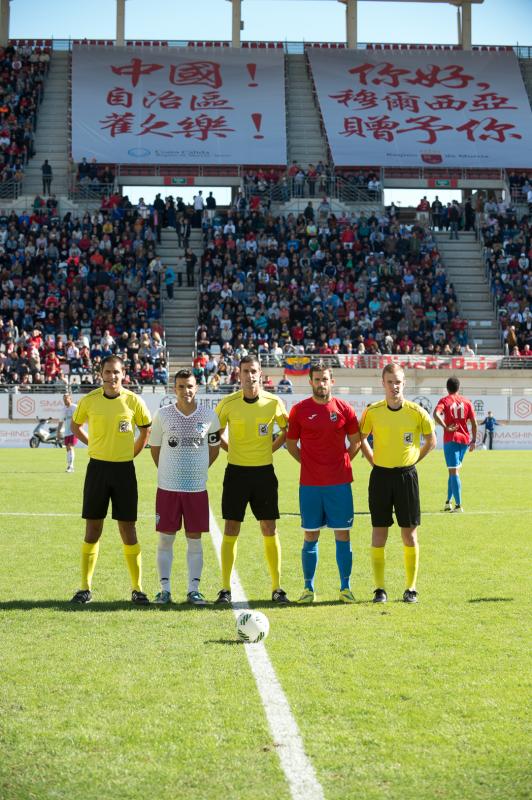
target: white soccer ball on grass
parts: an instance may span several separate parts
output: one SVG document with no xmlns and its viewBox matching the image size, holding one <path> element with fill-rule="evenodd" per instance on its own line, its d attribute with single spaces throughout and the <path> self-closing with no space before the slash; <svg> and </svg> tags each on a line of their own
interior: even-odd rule
<svg viewBox="0 0 532 800">
<path fill-rule="evenodd" d="M 258 611 L 248 610 L 244 610 L 239 615 L 237 619 L 236 626 L 238 638 L 242 641 L 248 643 L 256 643 L 266 638 L 269 632 L 269 621 L 265 614 Z"/>
</svg>

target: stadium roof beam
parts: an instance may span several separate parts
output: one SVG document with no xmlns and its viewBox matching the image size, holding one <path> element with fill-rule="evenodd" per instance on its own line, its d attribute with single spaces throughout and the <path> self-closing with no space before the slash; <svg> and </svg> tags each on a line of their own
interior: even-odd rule
<svg viewBox="0 0 532 800">
<path fill-rule="evenodd" d="M 447 3 L 458 7 L 458 43 L 462 46 L 464 50 L 471 50 L 472 44 L 471 6 L 473 3 L 480 4 L 485 0 L 391 0 L 397 2 L 416 2 L 439 3 Z M 347 47 L 351 49 L 356 49 L 357 45 L 357 6 L 358 0 L 338 0 L 346 5 L 346 39 Z"/>
<path fill-rule="evenodd" d="M 0 46 L 4 47 L 7 46 L 9 39 L 10 17 L 10 0 L 0 0 Z"/>
<path fill-rule="evenodd" d="M 125 4 L 126 0 L 116 0 L 116 46 L 125 46 Z"/>
</svg>

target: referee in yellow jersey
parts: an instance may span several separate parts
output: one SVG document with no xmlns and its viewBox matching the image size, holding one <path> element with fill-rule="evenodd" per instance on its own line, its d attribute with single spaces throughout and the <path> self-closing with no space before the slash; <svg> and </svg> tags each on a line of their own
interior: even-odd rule
<svg viewBox="0 0 532 800">
<path fill-rule="evenodd" d="M 417 602 L 416 584 L 419 560 L 419 549 L 417 537 L 417 528 L 420 523 L 420 510 L 419 489 L 416 464 L 436 446 L 436 438 L 433 421 L 423 407 L 404 399 L 405 378 L 403 369 L 395 364 L 388 364 L 381 375 L 386 399 L 367 406 L 361 421 L 362 451 L 373 467 L 369 483 L 369 505 L 373 529 L 371 555 L 375 584 L 373 603 L 383 603 L 387 601 L 387 596 L 384 577 L 385 559 L 385 547 L 389 528 L 393 523 L 393 510 L 400 527 L 403 541 L 406 578 L 406 588 L 403 595 L 403 601 L 409 603 Z M 366 439 L 371 434 L 373 438 L 373 450 Z M 420 445 L 421 435 L 424 435 L 424 445 Z"/>
<path fill-rule="evenodd" d="M 150 414 L 143 401 L 137 395 L 121 386 L 125 373 L 123 360 L 115 355 L 103 359 L 101 370 L 103 386 L 84 396 L 76 407 L 71 426 L 73 434 L 88 446 L 90 458 L 85 478 L 82 516 L 86 521 L 85 539 L 82 546 L 81 567 L 81 587 L 71 600 L 75 603 L 86 604 L 92 600 L 91 586 L 99 549 L 99 543 L 110 499 L 112 504 L 112 516 L 117 522 L 132 583 L 132 602 L 137 605 L 147 605 L 149 601 L 141 586 L 141 555 L 136 533 L 137 505 L 138 497 L 136 476 L 133 460 L 142 450 L 148 441 L 151 425 Z M 88 423 L 88 435 L 81 427 Z M 135 425 L 140 431 L 135 440 Z"/>
<path fill-rule="evenodd" d="M 236 558 L 238 537 L 248 502 L 255 517 L 259 522 L 263 538 L 264 548 L 272 582 L 272 601 L 281 604 L 288 603 L 287 594 L 280 586 L 281 548 L 275 520 L 279 519 L 278 500 L 278 483 L 273 466 L 273 453 L 281 447 L 285 440 L 288 417 L 284 404 L 275 395 L 261 390 L 261 365 L 255 356 L 247 355 L 240 361 L 240 375 L 241 389 L 220 401 L 215 410 L 220 422 L 221 434 L 228 427 L 229 439 L 222 435 L 221 447 L 228 452 L 228 462 L 224 477 L 222 501 L 222 514 L 225 521 L 224 534 L 221 549 L 222 587 L 215 602 L 219 604 L 231 603 L 231 574 Z M 272 433 L 275 422 L 281 431 L 274 441 Z"/>
</svg>

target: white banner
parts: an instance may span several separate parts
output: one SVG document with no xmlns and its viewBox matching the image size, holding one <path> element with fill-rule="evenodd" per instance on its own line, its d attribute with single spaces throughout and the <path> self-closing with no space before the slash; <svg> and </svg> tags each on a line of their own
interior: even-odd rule
<svg viewBox="0 0 532 800">
<path fill-rule="evenodd" d="M 473 404 L 478 423 L 482 422 L 488 411 L 492 411 L 497 421 L 508 421 L 508 398 L 500 395 L 488 396 L 467 394 Z M 337 391 L 335 396 L 350 403 L 353 407 L 359 419 L 367 405 L 384 399 L 382 394 L 365 394 L 345 393 Z M 419 404 L 432 416 L 438 400 L 445 395 L 415 393 L 408 393 L 407 399 Z M 143 394 L 142 398 L 153 415 L 159 407 L 175 402 L 175 396 L 171 394 L 164 395 L 158 394 Z M 221 393 L 198 394 L 197 398 L 199 403 L 208 407 L 214 409 L 220 400 L 228 395 Z M 283 394 L 278 395 L 289 411 L 291 407 L 305 398 L 306 394 Z"/>
<path fill-rule="evenodd" d="M 510 397 L 510 420 L 521 422 L 532 422 L 532 395 L 519 397 L 515 396 Z"/>
<path fill-rule="evenodd" d="M 9 416 L 9 395 L 6 393 L 0 393 L 0 419 L 7 419 Z"/>
<path fill-rule="evenodd" d="M 29 441 L 36 423 L 12 423 L 6 422 L 0 424 L 0 447 L 25 447 L 29 449 Z"/>
<path fill-rule="evenodd" d="M 72 153 L 75 161 L 96 158 L 99 162 L 153 164 L 286 164 L 284 53 L 274 50 L 206 49 L 202 52 L 181 48 L 73 47 L 72 68 Z"/>
<path fill-rule="evenodd" d="M 13 420 L 33 420 L 50 418 L 57 419 L 62 419 L 64 410 L 63 395 L 60 393 L 51 394 L 25 393 L 18 393 L 13 395 L 12 416 Z"/>
<path fill-rule="evenodd" d="M 512 53 L 485 53 L 454 51 L 381 52 L 308 48 L 310 63 L 335 165 L 434 166 L 459 167 L 521 167 L 529 164 L 532 145 L 532 114 L 516 56 Z"/>
</svg>

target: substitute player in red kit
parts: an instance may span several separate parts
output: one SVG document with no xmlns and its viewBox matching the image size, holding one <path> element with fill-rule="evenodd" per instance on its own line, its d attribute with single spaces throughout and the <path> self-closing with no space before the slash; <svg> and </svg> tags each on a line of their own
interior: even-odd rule
<svg viewBox="0 0 532 800">
<path fill-rule="evenodd" d="M 333 378 L 331 369 L 322 363 L 317 363 L 310 368 L 310 381 L 312 396 L 298 403 L 291 409 L 286 444 L 288 451 L 301 465 L 299 497 L 304 540 L 302 552 L 302 561 L 304 580 L 304 590 L 298 602 L 304 604 L 314 603 L 316 598 L 314 584 L 318 560 L 318 543 L 321 527 L 328 527 L 334 530 L 336 543 L 336 559 L 340 576 L 340 601 L 347 603 L 355 602 L 350 586 L 353 557 L 350 540 L 350 529 L 353 523 L 354 511 L 351 484 L 353 480 L 351 462 L 360 448 L 360 438 L 358 420 L 352 407 L 346 402 L 332 397 Z"/>
<path fill-rule="evenodd" d="M 447 497 L 443 511 L 455 512 L 459 513 L 463 511 L 461 499 L 461 481 L 459 473 L 466 451 L 474 451 L 477 432 L 477 423 L 472 403 L 469 399 L 459 394 L 460 382 L 458 378 L 453 376 L 447 380 L 447 387 L 448 395 L 440 399 L 437 404 L 433 415 L 436 423 L 444 428 L 444 454 L 449 473 Z M 471 426 L 471 432 L 468 427 L 468 420 Z M 453 497 L 455 504 L 453 509 L 452 503 Z"/>
</svg>

